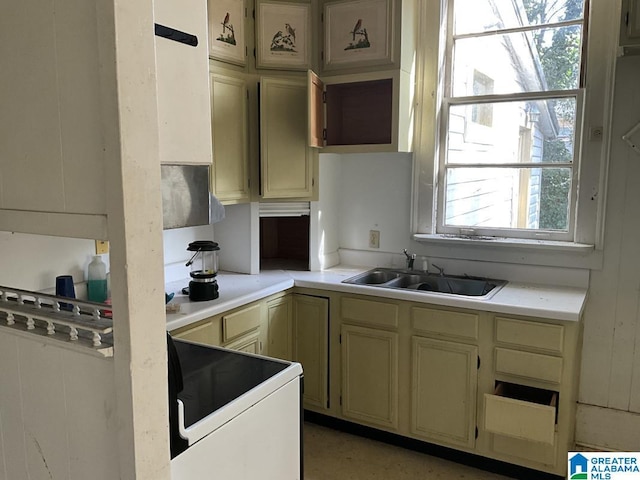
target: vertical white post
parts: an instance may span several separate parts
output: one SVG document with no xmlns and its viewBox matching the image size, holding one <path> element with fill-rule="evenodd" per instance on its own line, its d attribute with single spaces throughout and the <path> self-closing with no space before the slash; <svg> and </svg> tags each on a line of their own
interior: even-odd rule
<svg viewBox="0 0 640 480">
<path fill-rule="evenodd" d="M 170 480 L 164 289 L 162 218 L 158 133 L 153 0 L 100 0 L 98 8 L 102 89 L 104 120 L 107 205 L 114 327 L 114 356 L 120 472 L 118 478 L 136 480 Z"/>
</svg>

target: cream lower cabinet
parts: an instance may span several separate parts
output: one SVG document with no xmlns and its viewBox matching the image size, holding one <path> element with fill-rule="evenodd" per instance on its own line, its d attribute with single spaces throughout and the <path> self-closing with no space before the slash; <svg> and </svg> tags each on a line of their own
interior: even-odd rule
<svg viewBox="0 0 640 480">
<path fill-rule="evenodd" d="M 341 407 L 332 406 L 327 413 L 345 420 L 394 432 L 404 436 L 558 475 L 566 474 L 566 453 L 574 448 L 575 411 L 580 352 L 580 323 L 555 321 L 547 319 L 503 316 L 481 311 L 454 308 L 361 295 L 334 293 L 331 299 L 340 305 L 336 320 L 332 319 L 331 328 L 338 328 L 341 334 L 339 349 L 332 347 L 331 373 L 340 377 Z"/>
<path fill-rule="evenodd" d="M 282 293 L 172 332 L 174 337 L 299 361 L 303 366 L 305 380 L 304 407 L 326 415 L 471 453 L 562 476 L 566 474 L 566 453 L 574 449 L 575 418 L 580 352 L 581 326 L 579 322 L 563 322 L 540 318 L 518 317 L 361 295 L 311 289 L 297 288 L 294 294 Z"/>
<path fill-rule="evenodd" d="M 324 411 L 329 408 L 328 397 L 328 331 L 329 299 L 325 298 L 300 294 L 292 294 L 293 314 L 294 360 L 298 362 L 303 366 L 304 378 L 304 386 L 303 403 L 305 408 L 317 411 Z"/>
<path fill-rule="evenodd" d="M 261 354 L 265 353 L 267 330 L 268 326 L 266 325 L 264 312 L 265 302 L 256 302 L 248 306 L 222 315 L 222 331 L 223 347 L 231 349 L 250 353 Z"/>
<path fill-rule="evenodd" d="M 398 426 L 398 333 L 350 325 L 343 325 L 341 331 L 342 373 L 342 414 L 347 418 L 357 420 L 370 425 L 377 425 L 394 431 Z"/>
<path fill-rule="evenodd" d="M 222 343 L 221 328 L 221 320 L 219 316 L 214 316 L 198 322 L 194 324 L 174 330 L 170 332 L 173 338 L 215 346 L 220 346 Z"/>
<path fill-rule="evenodd" d="M 292 360 L 293 354 L 293 343 L 292 339 L 293 327 L 293 308 L 292 295 L 287 295 L 267 302 L 268 339 L 267 348 L 267 353 L 269 356 L 286 360 Z"/>
<path fill-rule="evenodd" d="M 171 331 L 172 337 L 213 346 L 221 346 L 230 349 L 258 354 L 264 354 L 266 350 L 268 329 L 265 312 L 267 301 L 257 301 L 244 306 Z"/>
<path fill-rule="evenodd" d="M 248 146 L 248 90 L 246 81 L 241 74 L 234 74 L 225 70 L 212 68 L 210 74 L 213 149 L 213 163 L 211 171 L 211 189 L 218 199 L 224 204 L 249 202 L 250 198 L 250 174 Z"/>
<path fill-rule="evenodd" d="M 260 146 L 261 195 L 262 199 L 289 199 L 293 198 L 310 199 L 314 196 L 314 175 L 316 154 L 307 146 L 307 85 L 306 80 L 262 77 L 260 81 Z"/>
<path fill-rule="evenodd" d="M 475 442 L 478 350 L 476 346 L 413 336 L 411 340 L 412 403 L 411 426 L 412 433 L 427 440 L 473 448 Z"/>
<path fill-rule="evenodd" d="M 482 427 L 488 435 L 490 455 L 498 459 L 562 475 L 566 474 L 567 452 L 574 450 L 575 411 L 580 352 L 580 324 L 572 322 L 558 323 L 545 320 L 520 317 L 496 316 L 494 320 L 494 357 L 493 368 L 494 390 L 484 393 L 482 401 Z"/>
</svg>

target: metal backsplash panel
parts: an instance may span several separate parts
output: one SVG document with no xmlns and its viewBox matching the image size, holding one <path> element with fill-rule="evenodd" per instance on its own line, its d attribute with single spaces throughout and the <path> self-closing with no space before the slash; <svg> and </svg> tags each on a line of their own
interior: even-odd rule
<svg viewBox="0 0 640 480">
<path fill-rule="evenodd" d="M 161 165 L 162 187 L 163 219 L 163 229 L 169 229 L 210 224 L 209 214 L 210 210 L 209 203 L 210 199 L 209 188 L 209 166 L 175 165 Z"/>
</svg>

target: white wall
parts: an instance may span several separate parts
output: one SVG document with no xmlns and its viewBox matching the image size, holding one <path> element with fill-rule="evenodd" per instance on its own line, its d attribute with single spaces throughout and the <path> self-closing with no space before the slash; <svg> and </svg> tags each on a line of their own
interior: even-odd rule
<svg viewBox="0 0 640 480">
<path fill-rule="evenodd" d="M 603 269 L 592 271 L 589 297 L 584 317 L 584 335 L 577 432 L 577 440 L 585 444 L 603 446 L 613 449 L 640 450 L 640 342 L 640 257 L 638 250 L 640 235 L 640 155 L 635 152 L 620 138 L 640 121 L 640 56 L 618 58 L 607 195 Z"/>
<path fill-rule="evenodd" d="M 0 251 L 2 251 L 2 263 L 0 269 L 0 285 L 29 290 L 40 290 L 54 288 L 55 284 L 55 277 L 59 275 L 72 275 L 75 283 L 84 281 L 87 267 L 95 252 L 95 242 L 91 240 L 64 238 L 6 232 L 0 232 Z"/>
<path fill-rule="evenodd" d="M 247 204 L 229 205 L 225 207 L 225 219 L 216 224 L 215 233 L 215 241 L 219 243 L 220 249 L 219 266 L 221 270 L 250 274 L 259 274 L 259 227 L 258 204 L 255 202 Z"/>
<path fill-rule="evenodd" d="M 311 203 L 310 242 L 310 270 L 318 270 L 331 267 L 339 263 L 339 234 L 340 228 L 339 223 L 341 207 L 339 193 L 341 189 L 340 184 L 342 173 L 342 159 L 340 155 L 332 154 L 321 154 L 319 160 L 319 200 Z"/>
<path fill-rule="evenodd" d="M 401 253 L 403 249 L 410 247 L 410 226 L 412 167 L 413 154 L 353 154 L 342 155 L 339 198 L 339 242 L 341 248 Z M 380 249 L 369 249 L 369 230 L 380 230 Z"/>
<path fill-rule="evenodd" d="M 68 238 L 5 232 L 0 232 L 0 250 L 2 254 L 2 265 L 0 269 L 0 285 L 34 291 L 53 291 L 55 287 L 55 278 L 59 275 L 72 275 L 76 285 L 85 282 L 88 264 L 95 254 L 95 244 L 94 240 Z M 184 263 L 190 256 L 186 248 L 192 240 L 213 240 L 213 226 L 198 226 L 164 231 L 164 265 Z M 178 274 L 174 268 L 167 271 L 166 275 L 171 276 L 167 281 L 179 278 L 187 278 L 189 269 L 185 267 Z M 78 298 L 82 297 L 84 289 L 82 285 L 77 285 L 76 291 Z M 102 255 L 103 259 L 109 268 L 109 255 Z"/>
</svg>

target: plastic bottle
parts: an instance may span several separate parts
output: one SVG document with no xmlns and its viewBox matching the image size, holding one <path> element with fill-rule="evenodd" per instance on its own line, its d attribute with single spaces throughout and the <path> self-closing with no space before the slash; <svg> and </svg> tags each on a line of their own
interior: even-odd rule
<svg viewBox="0 0 640 480">
<path fill-rule="evenodd" d="M 88 300 L 91 301 L 103 303 L 107 298 L 107 287 L 106 266 L 101 257 L 96 255 L 88 266 L 88 279 L 87 286 Z"/>
</svg>

